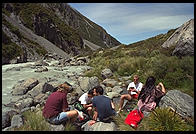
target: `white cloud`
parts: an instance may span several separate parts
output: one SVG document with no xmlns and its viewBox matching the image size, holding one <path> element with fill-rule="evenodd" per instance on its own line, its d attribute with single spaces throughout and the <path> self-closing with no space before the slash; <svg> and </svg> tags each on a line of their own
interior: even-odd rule
<svg viewBox="0 0 196 134">
<path fill-rule="evenodd" d="M 180 3 L 164 3 L 166 4 L 160 3 L 142 3 L 144 4 L 136 3 L 138 4 L 132 3 L 81 3 L 82 4 L 81 8 L 76 9 L 88 18 L 104 28 L 109 33 L 113 36 L 117 37 L 120 33 L 121 37 L 123 36 L 128 36 L 140 34 L 148 32 L 159 31 L 168 29 L 176 28 L 183 24 L 185 22 L 192 18 L 194 18 L 194 5 Z"/>
</svg>

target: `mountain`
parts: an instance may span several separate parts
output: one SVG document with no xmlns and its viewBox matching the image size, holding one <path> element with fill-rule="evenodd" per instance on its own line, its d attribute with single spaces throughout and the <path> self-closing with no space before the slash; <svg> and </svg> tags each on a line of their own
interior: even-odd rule
<svg viewBox="0 0 196 134">
<path fill-rule="evenodd" d="M 51 54 L 55 55 L 59 58 L 63 58 L 77 55 L 83 53 L 92 51 L 101 48 L 109 48 L 117 46 L 122 44 L 110 35 L 100 26 L 88 19 L 66 3 L 3 3 L 2 6 L 2 63 L 5 64 L 12 62 L 13 59 L 22 62 L 31 61 L 42 58 L 45 54 Z"/>
<path fill-rule="evenodd" d="M 162 47 L 167 48 L 171 48 L 173 47 L 174 49 L 172 53 L 172 55 L 182 56 L 189 55 L 194 55 L 194 19 L 192 19 L 188 21 L 182 25 L 162 44 Z"/>
</svg>

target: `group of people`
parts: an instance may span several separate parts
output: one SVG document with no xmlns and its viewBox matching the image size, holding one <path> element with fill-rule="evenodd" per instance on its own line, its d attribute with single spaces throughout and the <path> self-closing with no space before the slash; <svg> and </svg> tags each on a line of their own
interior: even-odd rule
<svg viewBox="0 0 196 134">
<path fill-rule="evenodd" d="M 104 91 L 102 87 L 101 86 L 97 86 L 93 88 L 86 93 L 83 94 L 78 100 L 78 102 L 82 105 L 83 109 L 82 111 L 86 113 L 91 117 L 92 121 L 89 121 L 89 125 L 92 125 L 98 121 L 106 122 L 111 119 L 111 117 L 116 115 L 120 112 L 122 111 L 123 107 L 124 99 L 126 99 L 130 101 L 133 99 L 138 99 L 138 102 L 137 107 L 140 111 L 144 113 L 146 112 L 147 113 L 151 111 L 155 108 L 157 104 L 159 99 L 166 93 L 164 85 L 160 82 L 157 86 L 155 85 L 156 79 L 152 76 L 148 77 L 145 84 L 143 85 L 139 80 L 139 79 L 138 75 L 134 75 L 133 80 L 134 81 L 130 83 L 127 88 L 129 94 L 125 94 L 121 95 L 119 109 L 116 113 L 114 105 L 111 99 L 104 95 L 103 96 Z M 67 93 L 71 90 L 72 86 L 68 83 L 63 83 L 58 86 L 58 90 L 57 91 L 52 93 L 48 98 L 45 104 L 43 111 L 43 115 L 48 122 L 53 124 L 57 124 L 66 123 L 69 119 L 72 123 L 73 122 L 80 118 L 81 114 L 79 113 L 82 112 L 76 109 L 72 109 L 72 111 L 68 106 L 67 97 Z"/>
</svg>

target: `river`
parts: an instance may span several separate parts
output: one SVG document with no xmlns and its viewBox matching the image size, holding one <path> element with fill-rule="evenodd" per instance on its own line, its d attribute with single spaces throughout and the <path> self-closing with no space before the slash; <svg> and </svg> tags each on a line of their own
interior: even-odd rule
<svg viewBox="0 0 196 134">
<path fill-rule="evenodd" d="M 5 107 L 3 104 L 8 104 L 14 97 L 16 98 L 19 96 L 13 96 L 11 95 L 11 91 L 14 85 L 17 84 L 18 81 L 24 80 L 28 78 L 42 78 L 47 77 L 45 78 L 52 77 L 50 78 L 58 76 L 59 74 L 63 74 L 65 75 L 73 73 L 72 74 L 82 75 L 85 70 L 89 69 L 89 67 L 87 66 L 67 66 L 63 68 L 63 71 L 58 71 L 54 69 L 58 67 L 49 66 L 57 61 L 53 61 L 49 63 L 49 65 L 48 67 L 47 65 L 48 71 L 46 72 L 40 72 L 42 73 L 35 72 L 35 69 L 31 69 L 28 65 L 32 65 L 35 63 L 33 62 L 23 63 L 15 64 L 3 65 L 2 67 L 2 113 L 11 109 L 10 107 Z M 71 84 L 73 84 L 73 81 L 71 81 L 65 77 L 66 78 L 54 78 L 57 79 L 59 81 L 63 82 L 67 81 Z M 11 70 L 7 71 L 5 70 L 10 69 L 14 67 L 23 67 L 19 70 L 21 71 Z"/>
</svg>

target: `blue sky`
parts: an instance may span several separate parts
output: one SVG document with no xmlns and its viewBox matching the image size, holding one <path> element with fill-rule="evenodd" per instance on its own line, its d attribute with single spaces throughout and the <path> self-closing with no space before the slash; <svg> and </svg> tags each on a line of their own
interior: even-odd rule
<svg viewBox="0 0 196 134">
<path fill-rule="evenodd" d="M 67 3 L 72 7 L 88 18 L 92 21 L 104 28 L 108 33 L 119 41 L 123 44 L 129 44 L 149 38 L 157 35 L 162 33 L 166 33 L 168 30 L 176 28 L 180 26 L 187 21 L 194 18 L 194 3 Z"/>
</svg>

